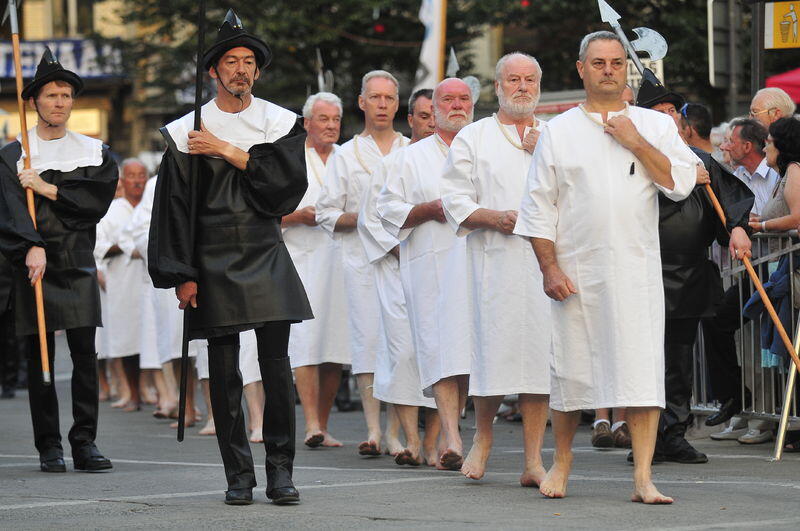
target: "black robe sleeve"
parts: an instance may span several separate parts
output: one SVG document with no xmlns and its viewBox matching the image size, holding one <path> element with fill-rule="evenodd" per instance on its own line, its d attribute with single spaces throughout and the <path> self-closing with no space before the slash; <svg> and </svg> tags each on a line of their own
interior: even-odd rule
<svg viewBox="0 0 800 531">
<path fill-rule="evenodd" d="M 192 280 L 197 280 L 197 269 L 192 265 L 193 244 L 191 240 L 188 172 L 185 166 L 188 161 L 188 156 L 176 151 L 173 143 L 164 154 L 159 170 L 151 218 L 148 247 L 148 270 L 155 288 L 171 288 Z"/>
<path fill-rule="evenodd" d="M 245 198 L 251 208 L 264 217 L 281 217 L 294 211 L 302 199 L 308 187 L 305 159 L 305 146 L 306 134 L 298 121 L 287 135 L 272 143 L 257 144 L 249 149 L 250 158 L 245 171 L 240 173 L 246 191 Z"/>
<path fill-rule="evenodd" d="M 711 182 L 711 187 L 720 203 L 726 218 L 726 224 L 723 228 L 721 223 L 717 224 L 717 240 L 722 246 L 727 246 L 729 241 L 729 233 L 736 227 L 742 227 L 748 234 L 752 233 L 749 223 L 749 215 L 755 200 L 753 193 L 744 183 L 727 170 L 705 151 L 694 150 L 702 160 L 710 176 Z M 709 196 L 708 200 L 709 205 L 714 208 Z"/>
<path fill-rule="evenodd" d="M 103 160 L 100 166 L 82 168 L 64 175 L 58 185 L 57 199 L 52 204 L 52 210 L 62 223 L 68 228 L 74 230 L 84 230 L 94 227 L 105 215 L 114 197 L 119 176 L 119 171 L 115 161 L 111 157 L 106 147 L 103 147 Z"/>
<path fill-rule="evenodd" d="M 18 144 L 6 146 L 3 150 L 2 162 L 0 162 L 0 250 L 12 264 L 23 268 L 28 249 L 33 246 L 45 247 L 44 241 L 34 227 L 27 209 L 26 195 L 24 190 L 20 184 L 15 171 L 16 165 L 13 169 L 8 165 L 19 158 L 20 151 Z M 13 147 L 17 147 L 16 152 Z"/>
</svg>

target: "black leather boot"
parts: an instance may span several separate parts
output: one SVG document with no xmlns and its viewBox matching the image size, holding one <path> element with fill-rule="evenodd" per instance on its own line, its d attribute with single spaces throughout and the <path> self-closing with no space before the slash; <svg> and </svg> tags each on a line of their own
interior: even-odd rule
<svg viewBox="0 0 800 531">
<path fill-rule="evenodd" d="M 242 408 L 242 382 L 239 370 L 239 344 L 214 345 L 209 344 L 208 351 L 210 377 L 209 381 L 210 395 L 215 424 L 217 440 L 224 466 L 228 487 L 226 495 L 226 503 L 230 503 L 228 499 L 241 500 L 242 496 L 246 497 L 246 492 L 256 486 L 253 461 L 245 427 L 245 417 Z"/>
<path fill-rule="evenodd" d="M 276 504 L 285 504 L 299 502 L 299 494 L 292 481 L 293 463 L 295 452 L 295 399 L 289 358 L 267 359 L 260 357 L 259 362 L 265 394 L 265 405 L 263 423 L 263 434 L 266 451 L 267 497 Z"/>
</svg>

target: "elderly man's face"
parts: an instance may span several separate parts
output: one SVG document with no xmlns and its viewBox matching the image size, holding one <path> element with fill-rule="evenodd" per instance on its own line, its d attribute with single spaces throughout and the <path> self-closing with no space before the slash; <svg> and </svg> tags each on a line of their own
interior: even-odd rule
<svg viewBox="0 0 800 531">
<path fill-rule="evenodd" d="M 452 132 L 456 132 L 472 121 L 473 113 L 473 107 L 471 90 L 463 81 L 453 79 L 444 82 L 437 88 L 435 106 L 436 128 Z"/>
<path fill-rule="evenodd" d="M 589 95 L 620 98 L 626 85 L 627 69 L 627 55 L 621 44 L 615 40 L 600 39 L 590 43 L 587 49 L 585 62 L 578 61 L 576 64 L 579 74 L 583 81 L 585 89 Z"/>
<path fill-rule="evenodd" d="M 248 48 L 240 47 L 230 49 L 221 57 L 216 66 L 212 67 L 209 72 L 210 76 L 218 81 L 218 90 L 226 90 L 235 96 L 243 96 L 251 92 L 254 82 L 259 78 L 260 72 L 257 66 L 255 54 Z"/>
<path fill-rule="evenodd" d="M 304 119 L 304 126 L 313 144 L 332 144 L 338 141 L 340 135 L 341 117 L 338 106 L 329 102 L 319 100 L 312 106 L 312 114 L 311 118 Z"/>
<path fill-rule="evenodd" d="M 398 90 L 397 86 L 389 79 L 377 77 L 370 79 L 367 83 L 365 93 L 359 96 L 358 101 L 359 107 L 365 114 L 365 121 L 374 127 L 380 129 L 384 129 L 392 126 L 395 115 L 399 107 Z"/>
<path fill-rule="evenodd" d="M 731 161 L 735 164 L 740 165 L 750 152 L 753 151 L 754 147 L 751 142 L 745 141 L 740 137 L 741 126 L 736 126 L 730 134 L 730 138 L 725 141 L 720 147 L 721 150 L 728 153 Z"/>
<path fill-rule="evenodd" d="M 516 115 L 533 113 L 540 96 L 540 86 L 541 76 L 538 67 L 530 60 L 524 57 L 511 57 L 503 66 L 500 79 L 495 81 L 495 87 L 501 109 Z"/>
<path fill-rule="evenodd" d="M 768 129 L 771 124 L 778 120 L 781 116 L 780 111 L 773 107 L 767 106 L 765 95 L 758 95 L 752 99 L 750 110 L 750 116 L 758 121 Z"/>
<path fill-rule="evenodd" d="M 411 128 L 413 137 L 420 139 L 430 136 L 435 132 L 435 124 L 432 100 L 423 96 L 417 98 L 414 103 L 412 111 L 408 116 L 408 123 Z"/>
<path fill-rule="evenodd" d="M 147 170 L 142 164 L 136 163 L 127 163 L 123 169 L 123 175 L 121 180 L 123 188 L 124 197 L 129 200 L 136 201 L 140 200 L 143 194 L 148 177 Z"/>
</svg>

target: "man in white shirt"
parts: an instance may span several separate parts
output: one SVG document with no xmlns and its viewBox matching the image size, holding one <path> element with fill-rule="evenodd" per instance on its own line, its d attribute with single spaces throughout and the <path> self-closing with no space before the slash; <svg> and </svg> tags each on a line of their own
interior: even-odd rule
<svg viewBox="0 0 800 531">
<path fill-rule="evenodd" d="M 468 393 L 474 398 L 477 429 L 472 447 L 460 470 L 466 477 L 477 480 L 483 478 L 493 441 L 493 419 L 505 395 L 518 394 L 523 423 L 525 461 L 520 481 L 523 486 L 538 486 L 546 473 L 540 456 L 546 422 L 550 384 L 548 374 L 550 345 L 550 304 L 541 287 L 541 280 L 535 273 L 535 258 L 528 242 L 512 234 L 533 149 L 544 126 L 533 114 L 540 95 L 541 68 L 533 57 L 518 52 L 501 57 L 496 66 L 495 90 L 499 101 L 498 113 L 463 127 L 452 141 L 441 181 L 442 204 L 447 221 L 459 236 L 467 236 L 467 282 L 473 319 L 474 349 Z"/>
<path fill-rule="evenodd" d="M 664 406 L 664 321 L 665 309 L 660 256 L 658 191 L 675 201 L 687 197 L 695 185 L 695 158 L 680 137 L 673 119 L 653 111 L 630 106 L 621 100 L 626 76 L 627 54 L 617 34 L 605 31 L 588 34 L 581 43 L 577 68 L 587 94 L 587 102 L 549 122 L 538 142 L 515 232 L 531 239 L 541 271 L 546 294 L 552 298 L 551 410 L 555 442 L 554 463 L 539 489 L 548 498 L 564 498 L 572 462 L 572 442 L 582 409 L 626 407 L 634 457 L 634 489 L 631 501 L 653 504 L 673 502 L 653 485 L 650 468 L 655 445 L 660 411 Z"/>
<path fill-rule="evenodd" d="M 338 96 L 326 91 L 309 96 L 303 108 L 303 123 L 308 135 L 306 141 L 306 165 L 308 176 L 308 188 L 296 211 L 282 218 L 284 241 L 302 281 L 316 318 L 294 325 L 289 343 L 289 353 L 303 410 L 306 426 L 304 443 L 310 447 L 338 447 L 343 445 L 328 433 L 328 420 L 342 374 L 342 364 L 350 364 L 349 333 L 340 241 L 332 239 L 317 225 L 314 206 L 321 191 L 327 165 L 335 150 L 340 133 L 342 106 Z"/>
<path fill-rule="evenodd" d="M 365 190 L 384 156 L 406 145 L 409 140 L 393 130 L 393 120 L 399 106 L 398 93 L 399 84 L 393 75 L 383 70 L 367 72 L 362 79 L 361 92 L 358 99 L 359 106 L 365 115 L 365 129 L 338 149 L 328 162 L 322 189 L 315 205 L 316 222 L 334 238 L 341 240 L 351 342 L 352 373 L 356 375 L 368 431 L 367 437 L 359 446 L 360 455 L 381 455 L 380 401 L 373 396 L 374 375 L 377 355 L 386 348 L 380 304 L 372 266 L 356 230 L 358 215 Z"/>
</svg>

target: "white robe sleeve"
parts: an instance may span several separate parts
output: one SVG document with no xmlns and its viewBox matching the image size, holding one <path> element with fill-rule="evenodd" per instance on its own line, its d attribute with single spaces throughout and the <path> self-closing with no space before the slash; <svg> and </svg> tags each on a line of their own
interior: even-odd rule
<svg viewBox="0 0 800 531">
<path fill-rule="evenodd" d="M 394 172 L 396 157 L 390 156 L 383 159 L 372 175 L 370 183 L 365 192 L 361 204 L 357 225 L 358 232 L 368 258 L 371 263 L 377 262 L 382 258 L 393 248 L 399 244 L 398 239 L 385 230 L 377 210 L 377 197 L 383 187 L 387 174 Z"/>
<path fill-rule="evenodd" d="M 340 238 L 341 234 L 334 231 L 338 219 L 344 214 L 347 200 L 347 180 L 346 163 L 340 149 L 332 154 L 327 165 L 322 187 L 315 206 L 315 219 L 318 225 L 327 232 L 334 239 Z"/>
<path fill-rule="evenodd" d="M 476 163 L 474 154 L 471 148 L 471 135 L 463 134 L 467 131 L 462 131 L 452 141 L 443 172 L 441 184 L 443 211 L 447 220 L 458 236 L 465 236 L 473 230 L 460 226 L 464 221 L 480 207 L 474 180 Z"/>
<path fill-rule="evenodd" d="M 669 159 L 672 166 L 671 173 L 674 183 L 672 190 L 658 184 L 654 185 L 672 201 L 680 201 L 688 197 L 694 189 L 696 182 L 696 157 L 681 138 L 673 121 L 669 120 L 666 130 L 656 148 Z"/>
<path fill-rule="evenodd" d="M 407 157 L 400 157 L 394 171 L 387 175 L 385 184 L 377 199 L 376 208 L 384 228 L 387 232 L 400 241 L 404 240 L 413 232 L 413 228 L 402 228 L 415 205 L 406 201 L 407 194 L 406 189 L 406 180 L 411 173 L 408 168 L 409 162 Z"/>
<path fill-rule="evenodd" d="M 149 181 L 142 198 L 140 202 L 135 208 L 130 220 L 122 230 L 118 245 L 125 255 L 130 259 L 134 251 L 138 251 L 139 254 L 146 263 L 151 213 L 154 199 L 155 181 Z"/>
<path fill-rule="evenodd" d="M 544 129 L 537 143 L 527 178 L 526 191 L 520 207 L 514 233 L 521 236 L 546 239 L 555 242 L 558 219 L 557 205 L 559 192 L 558 187 L 558 182 L 552 149 L 552 140 L 548 127 Z"/>
<path fill-rule="evenodd" d="M 96 241 L 94 251 L 95 262 L 100 263 L 108 252 L 116 243 L 116 235 L 119 231 L 117 217 L 117 209 L 113 201 L 106 215 L 98 222 L 96 229 Z"/>
</svg>

